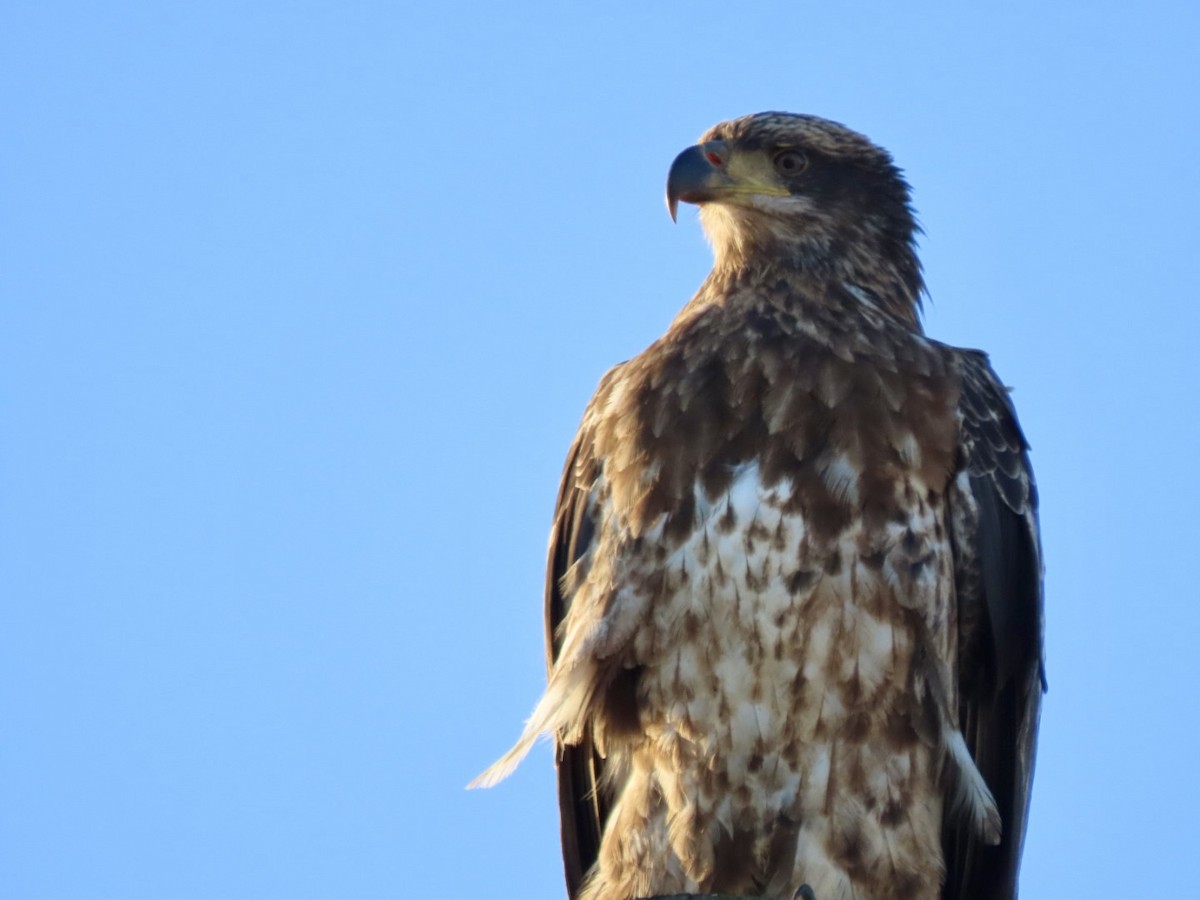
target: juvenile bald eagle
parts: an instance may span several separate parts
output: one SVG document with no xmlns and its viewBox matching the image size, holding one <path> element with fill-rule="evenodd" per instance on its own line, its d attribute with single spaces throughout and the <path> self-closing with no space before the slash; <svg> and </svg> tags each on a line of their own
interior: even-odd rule
<svg viewBox="0 0 1200 900">
<path fill-rule="evenodd" d="M 580 900 L 623 900 L 681 891 L 789 898 L 806 882 L 821 900 L 996 900 L 1016 897 L 1043 681 L 1041 569 L 1035 491 L 1025 443 L 1005 389 L 981 352 L 952 348 L 925 337 L 918 319 L 922 281 L 908 187 L 888 153 L 842 125 L 810 116 L 766 112 L 719 124 L 676 158 L 668 176 L 666 201 L 696 203 L 715 254 L 714 269 L 662 338 L 604 376 L 568 454 L 552 529 L 546 590 L 547 689 L 516 746 L 479 780 L 489 784 L 509 773 L 541 733 L 556 740 L 564 855 L 569 895 Z"/>
</svg>

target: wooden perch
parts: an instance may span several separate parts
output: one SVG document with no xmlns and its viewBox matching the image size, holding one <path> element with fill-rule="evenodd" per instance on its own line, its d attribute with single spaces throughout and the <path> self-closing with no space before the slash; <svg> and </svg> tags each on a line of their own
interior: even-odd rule
<svg viewBox="0 0 1200 900">
<path fill-rule="evenodd" d="M 657 895 L 646 898 L 639 898 L 639 900 L 762 900 L 762 897 L 739 896 L 716 894 L 705 894 L 678 893 L 667 895 Z M 815 893 L 809 885 L 803 884 L 794 894 L 792 900 L 816 900 Z"/>
</svg>

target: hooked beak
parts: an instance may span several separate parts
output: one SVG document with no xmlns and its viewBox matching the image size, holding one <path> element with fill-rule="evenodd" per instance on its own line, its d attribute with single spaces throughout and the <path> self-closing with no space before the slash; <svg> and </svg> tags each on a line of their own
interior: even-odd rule
<svg viewBox="0 0 1200 900">
<path fill-rule="evenodd" d="M 676 157 L 669 171 L 666 188 L 666 199 L 667 207 L 673 221 L 677 218 L 678 202 L 700 203 L 717 198 L 721 189 L 730 187 L 734 182 L 725 169 L 730 155 L 725 141 L 712 141 L 690 147 Z"/>
</svg>

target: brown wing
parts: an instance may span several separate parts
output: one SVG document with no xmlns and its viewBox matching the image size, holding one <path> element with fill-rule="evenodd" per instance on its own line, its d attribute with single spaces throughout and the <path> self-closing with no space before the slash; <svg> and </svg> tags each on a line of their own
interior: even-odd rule
<svg viewBox="0 0 1200 900">
<path fill-rule="evenodd" d="M 581 431 L 569 451 L 558 493 L 550 541 L 545 592 L 545 620 L 548 669 L 552 668 L 561 647 L 559 628 L 570 606 L 571 598 L 564 589 L 571 567 L 587 564 L 586 556 L 594 536 L 594 524 L 587 496 L 598 472 L 585 431 Z M 609 813 L 609 803 L 600 785 L 603 762 L 587 735 L 579 744 L 567 745 L 556 739 L 556 755 L 562 846 L 568 895 L 573 900 L 580 890 L 584 877 L 597 858 L 604 824 Z"/>
<path fill-rule="evenodd" d="M 957 351 L 962 376 L 960 474 L 951 498 L 960 637 L 958 668 L 961 729 L 978 768 L 992 792 L 1001 815 L 1003 832 L 999 845 L 985 845 L 966 829 L 949 819 L 942 834 L 947 873 L 942 900 L 1012 900 L 1017 897 L 1017 880 L 1032 780 L 1041 697 L 1044 690 L 1042 575 L 1036 489 L 1027 454 L 1028 448 L 1005 389 L 999 383 L 984 354 L 974 351 Z"/>
</svg>

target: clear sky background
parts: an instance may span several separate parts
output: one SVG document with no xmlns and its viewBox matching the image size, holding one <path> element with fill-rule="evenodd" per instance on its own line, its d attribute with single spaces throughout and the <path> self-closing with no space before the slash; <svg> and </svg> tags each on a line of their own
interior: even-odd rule
<svg viewBox="0 0 1200 900">
<path fill-rule="evenodd" d="M 713 122 L 766 108 L 818 113 L 862 130 L 892 151 L 914 185 L 930 294 L 926 328 L 939 340 L 986 349 L 1014 392 L 1042 487 L 1050 681 L 1023 876 L 1024 900 L 1195 897 L 1200 607 L 1195 577 L 1200 486 L 1200 267 L 1200 6 L 1191 2 L 508 4 L 6 2 L 0 15 L 0 896 L 12 898 L 553 898 L 562 895 L 550 750 L 542 745 L 508 783 L 484 793 L 463 786 L 511 743 L 542 688 L 541 595 L 546 538 L 562 457 L 600 374 L 655 339 L 705 276 L 711 260 L 691 207 L 673 227 L 661 199 L 670 160 Z"/>
</svg>

